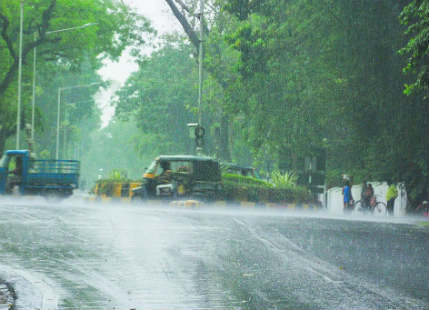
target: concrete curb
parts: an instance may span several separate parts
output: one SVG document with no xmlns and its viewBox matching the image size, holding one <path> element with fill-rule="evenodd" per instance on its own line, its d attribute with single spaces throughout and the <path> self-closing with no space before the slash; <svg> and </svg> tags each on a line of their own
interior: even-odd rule
<svg viewBox="0 0 429 310">
<path fill-rule="evenodd" d="M 226 207 L 230 206 L 248 208 L 271 208 L 293 210 L 315 211 L 323 209 L 321 206 L 314 203 L 280 203 L 260 202 L 238 201 L 230 201 L 220 200 L 208 203 L 203 202 L 197 200 L 189 199 L 187 200 L 180 200 L 170 201 L 167 203 L 171 206 L 180 207 L 189 207 L 208 206 L 212 205 L 217 206 Z M 121 198 L 113 197 L 115 198 L 104 196 L 92 196 L 87 199 L 92 202 L 112 203 L 116 202 L 127 203 L 133 202 L 127 197 Z M 163 202 L 159 200 L 148 200 L 144 203 L 151 204 L 159 204 Z"/>
</svg>

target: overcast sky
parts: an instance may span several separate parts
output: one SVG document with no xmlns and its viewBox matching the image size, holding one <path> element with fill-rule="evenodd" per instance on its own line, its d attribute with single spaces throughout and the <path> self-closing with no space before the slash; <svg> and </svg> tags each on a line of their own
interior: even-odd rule
<svg viewBox="0 0 429 310">
<path fill-rule="evenodd" d="M 120 61 L 116 63 L 108 62 L 99 72 L 103 79 L 112 81 L 112 87 L 105 91 L 101 91 L 95 96 L 95 100 L 101 108 L 103 112 L 102 118 L 103 122 L 103 127 L 107 125 L 114 112 L 114 108 L 110 106 L 111 99 L 115 91 L 123 85 L 130 73 L 137 70 L 137 65 L 133 62 L 132 58 L 125 54 L 121 57 Z M 164 0 L 122 0 L 127 4 L 134 8 L 152 22 L 152 26 L 157 30 L 159 34 L 176 31 L 181 29 L 179 24 L 171 12 L 170 9 Z"/>
</svg>

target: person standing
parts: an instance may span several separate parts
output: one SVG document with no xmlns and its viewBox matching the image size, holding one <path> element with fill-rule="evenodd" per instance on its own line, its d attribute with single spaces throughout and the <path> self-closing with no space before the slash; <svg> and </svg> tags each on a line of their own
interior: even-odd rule
<svg viewBox="0 0 429 310">
<path fill-rule="evenodd" d="M 398 196 L 398 192 L 396 187 L 393 183 L 389 182 L 388 183 L 389 186 L 386 195 L 387 207 L 387 211 L 389 215 L 393 215 L 394 209 L 394 204 L 395 200 Z"/>
<path fill-rule="evenodd" d="M 344 210 L 346 211 L 350 210 L 352 205 L 351 202 L 352 198 L 351 191 L 351 186 L 349 181 L 348 180 L 345 182 L 345 186 L 343 188 L 343 196 Z"/>
</svg>

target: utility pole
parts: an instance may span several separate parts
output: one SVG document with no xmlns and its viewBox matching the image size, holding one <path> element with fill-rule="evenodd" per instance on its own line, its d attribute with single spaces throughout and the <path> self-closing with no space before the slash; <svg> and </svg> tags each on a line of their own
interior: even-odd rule
<svg viewBox="0 0 429 310">
<path fill-rule="evenodd" d="M 200 0 L 200 32 L 199 53 L 199 96 L 198 107 L 199 105 L 198 111 L 199 115 L 198 116 L 198 122 L 201 127 L 202 124 L 202 112 L 201 108 L 202 104 L 202 100 L 203 78 L 203 40 L 204 32 L 203 27 L 204 5 L 204 1 Z"/>
<path fill-rule="evenodd" d="M 62 88 L 58 88 L 57 108 L 57 121 L 56 140 L 56 158 L 58 161 L 59 157 L 59 145 L 60 127 L 60 108 L 61 96 L 61 92 Z"/>
<path fill-rule="evenodd" d="M 196 149 L 197 153 L 201 153 L 203 149 L 203 144 L 204 146 L 203 139 L 205 130 L 202 126 L 202 101 L 203 79 L 203 47 L 204 29 L 203 25 L 204 11 L 204 1 L 200 0 L 200 12 L 199 16 L 200 22 L 200 29 L 199 52 L 199 82 L 198 105 L 198 125 L 196 129 Z"/>
<path fill-rule="evenodd" d="M 101 84 L 101 82 L 100 82 L 89 83 L 91 84 L 77 85 L 65 87 L 62 87 L 58 88 L 57 103 L 57 119 L 56 140 L 56 157 L 57 161 L 59 159 L 60 139 L 60 123 L 61 103 L 61 92 L 64 90 L 69 90 L 77 88 L 85 88 Z"/>
<path fill-rule="evenodd" d="M 67 158 L 67 146 L 66 148 L 67 141 L 66 143 L 67 137 L 67 123 L 62 126 L 63 134 L 63 143 L 62 158 L 65 159 Z M 67 110 L 68 109 L 64 109 L 64 118 L 63 123 L 68 119 Z"/>
<path fill-rule="evenodd" d="M 16 140 L 16 149 L 20 149 L 20 138 L 21 116 L 21 93 L 22 71 L 22 55 L 23 33 L 23 21 L 24 15 L 23 17 L 24 0 L 20 0 L 20 22 L 19 43 L 19 51 L 18 72 L 18 94 L 17 115 L 17 119 Z"/>
<path fill-rule="evenodd" d="M 36 76 L 37 70 L 36 72 L 37 56 L 37 47 L 34 48 L 33 71 L 33 77 L 32 98 L 32 113 L 31 134 L 31 138 L 34 144 L 34 136 L 35 118 L 36 90 Z M 72 30 L 80 29 L 99 24 L 97 23 L 88 23 L 83 25 L 56 30 L 51 31 L 47 31 L 45 34 L 47 35 L 56 33 L 60 33 Z M 34 40 L 35 42 L 37 38 L 36 35 L 36 31 L 34 34 Z"/>
<path fill-rule="evenodd" d="M 31 132 L 31 139 L 34 143 L 34 134 L 35 114 L 35 100 L 36 80 L 36 71 L 37 51 L 37 47 L 34 48 L 33 63 L 33 74 L 32 93 L 32 105 Z M 34 32 L 34 41 L 36 41 L 36 32 Z"/>
</svg>

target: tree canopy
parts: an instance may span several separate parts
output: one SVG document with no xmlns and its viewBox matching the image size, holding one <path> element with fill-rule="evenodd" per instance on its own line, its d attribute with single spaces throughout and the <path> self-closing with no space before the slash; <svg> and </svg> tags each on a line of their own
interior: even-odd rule
<svg viewBox="0 0 429 310">
<path fill-rule="evenodd" d="M 422 138 L 428 135 L 428 122 L 427 101 L 423 98 L 427 92 L 427 1 L 373 1 L 367 0 L 339 2 L 331 0 L 321 1 L 300 0 L 282 1 L 271 0 L 259 1 L 210 0 L 206 23 L 205 58 L 204 64 L 210 79 L 219 85 L 216 104 L 223 111 L 227 111 L 230 129 L 239 128 L 241 135 L 233 137 L 228 143 L 231 150 L 244 144 L 251 148 L 256 164 L 264 165 L 272 160 L 279 169 L 302 171 L 306 156 L 326 158 L 327 182 L 332 185 L 338 184 L 342 173 L 353 175 L 356 182 L 367 180 L 387 180 L 406 183 L 412 201 L 419 201 L 427 194 L 428 180 L 429 140 Z M 166 1 L 186 32 L 190 43 L 195 45 L 195 38 L 191 32 L 193 13 L 198 11 L 195 1 Z M 403 75 L 403 67 L 411 75 Z M 206 98 L 211 98 L 210 92 L 206 90 Z"/>
<path fill-rule="evenodd" d="M 41 103 L 38 110 L 39 126 L 39 149 L 48 154 L 53 152 L 56 92 L 58 88 L 73 84 L 85 84 L 103 81 L 97 72 L 105 59 L 118 59 L 124 50 L 129 50 L 138 63 L 138 69 L 116 93 L 113 104 L 116 108 L 115 122 L 99 132 L 100 112 L 91 99 L 98 88 L 87 88 L 63 93 L 66 108 L 62 113 L 62 135 L 70 138 L 62 140 L 63 154 L 71 154 L 78 144 L 82 148 L 98 145 L 87 154 L 86 160 L 99 156 L 102 144 L 125 143 L 129 159 L 136 151 L 140 164 L 161 153 L 187 153 L 195 150 L 186 125 L 197 120 L 199 22 L 203 22 L 204 40 L 203 124 L 207 131 L 205 152 L 220 159 L 254 166 L 267 173 L 275 169 L 294 171 L 300 176 L 299 183 L 309 183 L 307 163 L 315 158 L 316 170 L 323 170 L 327 186 L 340 185 L 342 174 L 353 175 L 355 183 L 367 180 L 405 182 L 413 206 L 427 196 L 429 184 L 429 105 L 427 99 L 429 84 L 428 62 L 429 4 L 428 0 L 370 0 L 348 1 L 322 0 L 207 0 L 204 19 L 199 13 L 198 0 L 164 0 L 183 29 L 183 34 L 171 34 L 159 37 L 149 53 L 141 48 L 153 42 L 153 30 L 147 20 L 119 1 L 109 0 L 34 0 L 25 2 L 24 24 L 23 116 L 28 122 L 32 72 L 32 52 L 36 46 L 39 59 L 37 98 Z M 15 132 L 19 1 L 0 1 L 0 149 Z M 52 32 L 59 29 L 82 26 L 89 23 L 97 24 L 74 31 Z M 136 165 L 129 164 L 132 170 L 139 169 Z M 121 142 L 121 131 L 126 137 Z"/>
<path fill-rule="evenodd" d="M 23 101 L 24 105 L 23 114 L 24 118 L 29 115 L 28 111 L 31 91 L 29 86 L 31 85 L 33 51 L 37 46 L 38 70 L 49 64 L 57 69 L 53 70 L 77 71 L 81 68 L 81 64 L 84 60 L 90 63 L 91 67 L 94 71 L 101 67 L 103 58 L 117 59 L 126 47 L 140 48 L 148 34 L 153 31 L 147 19 L 137 14 L 121 2 L 113 0 L 81 0 L 77 1 L 63 0 L 35 0 L 24 2 L 23 45 Z M 3 149 L 5 141 L 15 132 L 16 99 L 17 85 L 16 79 L 18 67 L 19 53 L 18 43 L 19 39 L 20 1 L 0 1 L 0 108 L 2 112 L 0 116 L 0 148 Z M 79 29 L 66 31 L 57 31 L 76 27 Z M 92 26 L 79 28 L 88 24 Z"/>
</svg>

